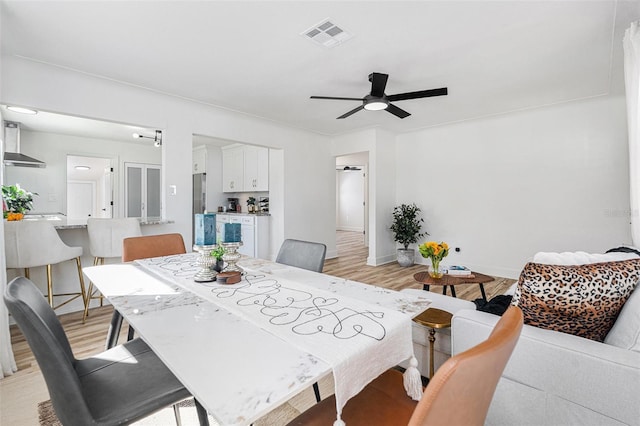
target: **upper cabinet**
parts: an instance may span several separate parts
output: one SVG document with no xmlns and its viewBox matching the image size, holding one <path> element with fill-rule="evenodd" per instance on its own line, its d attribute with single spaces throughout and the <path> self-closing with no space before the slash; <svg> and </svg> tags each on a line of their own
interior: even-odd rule
<svg viewBox="0 0 640 426">
<path fill-rule="evenodd" d="M 223 167 L 223 192 L 239 192 L 244 190 L 243 182 L 244 174 L 244 153 L 242 147 L 234 147 L 232 148 L 223 148 L 222 161 Z"/>
<path fill-rule="evenodd" d="M 269 167 L 269 152 L 267 148 L 264 148 L 252 146 L 244 146 L 244 185 L 245 191 L 268 191 Z"/>
<path fill-rule="evenodd" d="M 206 173 L 206 166 L 207 154 L 206 147 L 201 146 L 193 149 L 192 160 L 192 174 Z"/>
<path fill-rule="evenodd" d="M 227 148 L 223 148 L 223 192 L 247 192 L 268 191 L 268 177 L 269 151 L 267 148 L 245 145 L 237 145 Z"/>
</svg>

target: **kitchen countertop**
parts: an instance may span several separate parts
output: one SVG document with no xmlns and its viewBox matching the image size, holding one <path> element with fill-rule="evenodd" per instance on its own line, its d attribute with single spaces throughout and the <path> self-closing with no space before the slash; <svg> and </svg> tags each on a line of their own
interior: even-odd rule
<svg viewBox="0 0 640 426">
<path fill-rule="evenodd" d="M 270 216 L 270 213 L 266 212 L 253 213 L 243 212 L 213 212 L 214 214 L 221 215 L 236 215 L 241 216 L 239 215 L 248 216 Z"/>
<path fill-rule="evenodd" d="M 61 230 L 68 229 L 86 229 L 87 225 L 87 218 L 77 219 L 68 218 L 64 215 L 60 213 L 36 213 L 34 214 L 29 214 L 25 215 L 23 220 L 30 221 L 30 220 L 49 221 L 53 224 L 55 229 Z M 143 225 L 167 224 L 175 222 L 169 220 L 164 220 L 160 218 L 140 218 L 140 224 Z"/>
</svg>

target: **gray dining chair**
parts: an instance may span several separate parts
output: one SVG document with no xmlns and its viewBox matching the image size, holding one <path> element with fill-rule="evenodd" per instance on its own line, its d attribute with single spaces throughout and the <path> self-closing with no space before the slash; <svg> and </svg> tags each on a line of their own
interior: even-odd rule
<svg viewBox="0 0 640 426">
<path fill-rule="evenodd" d="M 276 263 L 292 266 L 316 272 L 322 272 L 326 254 L 326 245 L 321 243 L 292 239 L 286 239 L 281 246 L 276 259 Z M 317 403 L 321 401 L 321 397 L 319 389 L 318 383 L 313 383 L 313 389 Z"/>
<path fill-rule="evenodd" d="M 326 245 L 321 243 L 305 241 L 293 239 L 286 239 L 281 246 L 276 259 L 276 263 L 288 265 L 316 272 L 322 272 L 326 254 Z"/>
<path fill-rule="evenodd" d="M 39 290 L 31 281 L 23 277 L 19 277 L 10 282 L 4 294 L 5 304 L 24 335 L 36 359 L 44 377 L 56 415 L 64 426 L 113 425 L 128 425 L 161 409 L 192 396 L 186 389 L 147 345 L 140 339 L 133 340 L 104 352 L 84 359 L 76 359 L 64 330 L 53 310 L 46 302 Z M 201 425 L 209 424 L 201 419 Z M 179 422 L 177 410 L 175 419 Z"/>
</svg>

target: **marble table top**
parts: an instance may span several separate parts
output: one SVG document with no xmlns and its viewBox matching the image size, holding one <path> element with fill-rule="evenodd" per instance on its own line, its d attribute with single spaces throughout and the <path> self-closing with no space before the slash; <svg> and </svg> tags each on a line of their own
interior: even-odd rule
<svg viewBox="0 0 640 426">
<path fill-rule="evenodd" d="M 250 424 L 331 372 L 331 367 L 324 361 L 298 348 L 212 302 L 196 292 L 189 291 L 176 280 L 154 274 L 137 264 L 120 264 L 84 268 L 86 275 L 122 314 L 140 335 L 221 425 L 243 425 Z M 323 290 L 337 293 L 413 316 L 417 315 L 428 307 L 430 301 L 415 296 L 257 259 L 245 258 L 239 263 L 248 273 L 257 272 L 291 280 L 299 280 Z M 195 253 L 182 255 L 182 259 L 192 259 L 195 267 Z"/>
</svg>

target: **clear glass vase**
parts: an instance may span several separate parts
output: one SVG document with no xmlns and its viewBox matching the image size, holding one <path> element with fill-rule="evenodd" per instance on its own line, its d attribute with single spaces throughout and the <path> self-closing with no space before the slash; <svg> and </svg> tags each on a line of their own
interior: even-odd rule
<svg viewBox="0 0 640 426">
<path fill-rule="evenodd" d="M 429 273 L 432 278 L 440 278 L 444 275 L 443 274 L 440 269 L 440 263 L 441 259 L 439 259 L 431 258 L 431 261 L 432 267 Z"/>
</svg>

